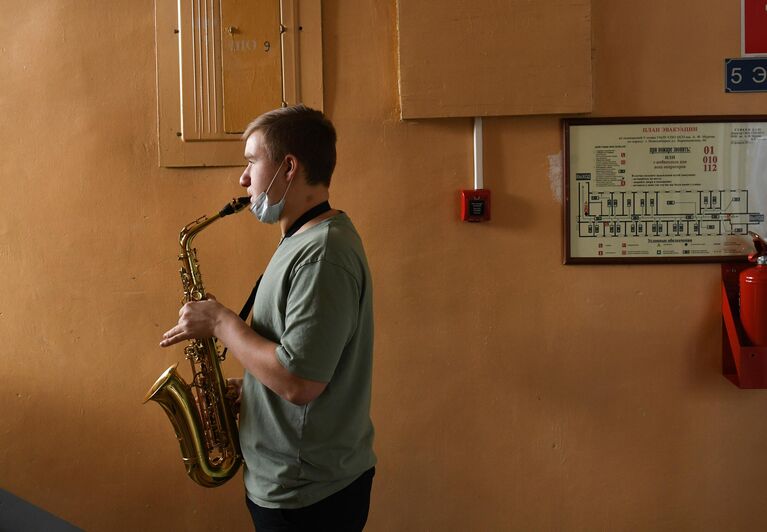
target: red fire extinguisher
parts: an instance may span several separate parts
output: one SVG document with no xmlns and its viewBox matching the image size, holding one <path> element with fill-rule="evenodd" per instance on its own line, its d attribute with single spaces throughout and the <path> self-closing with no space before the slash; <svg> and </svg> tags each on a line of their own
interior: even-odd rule
<svg viewBox="0 0 767 532">
<path fill-rule="evenodd" d="M 749 261 L 756 262 L 756 266 L 743 270 L 739 277 L 740 303 L 740 319 L 749 341 L 756 346 L 767 346 L 767 243 L 756 233 L 750 232 L 753 239 L 756 252 L 749 256 Z"/>
</svg>

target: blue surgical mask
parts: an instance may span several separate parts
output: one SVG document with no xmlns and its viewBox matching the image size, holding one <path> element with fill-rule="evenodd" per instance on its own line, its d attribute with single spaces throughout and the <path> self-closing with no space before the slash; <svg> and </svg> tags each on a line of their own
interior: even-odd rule
<svg viewBox="0 0 767 532">
<path fill-rule="evenodd" d="M 256 198 L 250 208 L 251 213 L 262 223 L 273 224 L 279 221 L 281 215 L 284 208 L 286 196 L 292 182 L 292 180 L 288 182 L 288 186 L 280 201 L 272 205 L 268 205 L 268 193 L 284 163 L 284 159 L 277 170 L 266 191 L 260 193 Z"/>
</svg>

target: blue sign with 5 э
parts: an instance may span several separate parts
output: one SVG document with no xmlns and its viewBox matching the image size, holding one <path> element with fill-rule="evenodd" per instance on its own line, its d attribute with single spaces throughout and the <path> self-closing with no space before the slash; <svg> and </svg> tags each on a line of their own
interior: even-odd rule
<svg viewBox="0 0 767 532">
<path fill-rule="evenodd" d="M 767 57 L 762 58 L 745 58 L 725 59 L 725 92 L 767 92 Z"/>
</svg>

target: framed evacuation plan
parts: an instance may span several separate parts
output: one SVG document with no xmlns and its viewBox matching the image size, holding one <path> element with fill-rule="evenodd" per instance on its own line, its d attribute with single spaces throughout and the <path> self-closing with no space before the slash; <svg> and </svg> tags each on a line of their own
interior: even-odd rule
<svg viewBox="0 0 767 532">
<path fill-rule="evenodd" d="M 718 262 L 742 260 L 754 250 L 749 232 L 767 236 L 765 217 L 767 210 L 767 116 L 758 117 L 630 118 L 563 119 L 565 196 L 564 215 L 565 263 Z"/>
</svg>

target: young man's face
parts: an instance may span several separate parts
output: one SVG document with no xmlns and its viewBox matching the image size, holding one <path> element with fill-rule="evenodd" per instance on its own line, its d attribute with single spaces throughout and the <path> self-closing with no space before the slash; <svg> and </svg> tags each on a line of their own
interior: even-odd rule
<svg viewBox="0 0 767 532">
<path fill-rule="evenodd" d="M 246 188 L 253 201 L 260 193 L 265 191 L 280 168 L 280 163 L 274 163 L 268 156 L 263 141 L 263 134 L 257 130 L 246 139 L 244 155 L 248 164 L 240 178 L 240 185 Z M 268 194 L 270 203 L 272 203 L 274 198 L 281 198 L 285 189 L 286 183 L 278 178 L 274 182 Z"/>
</svg>

